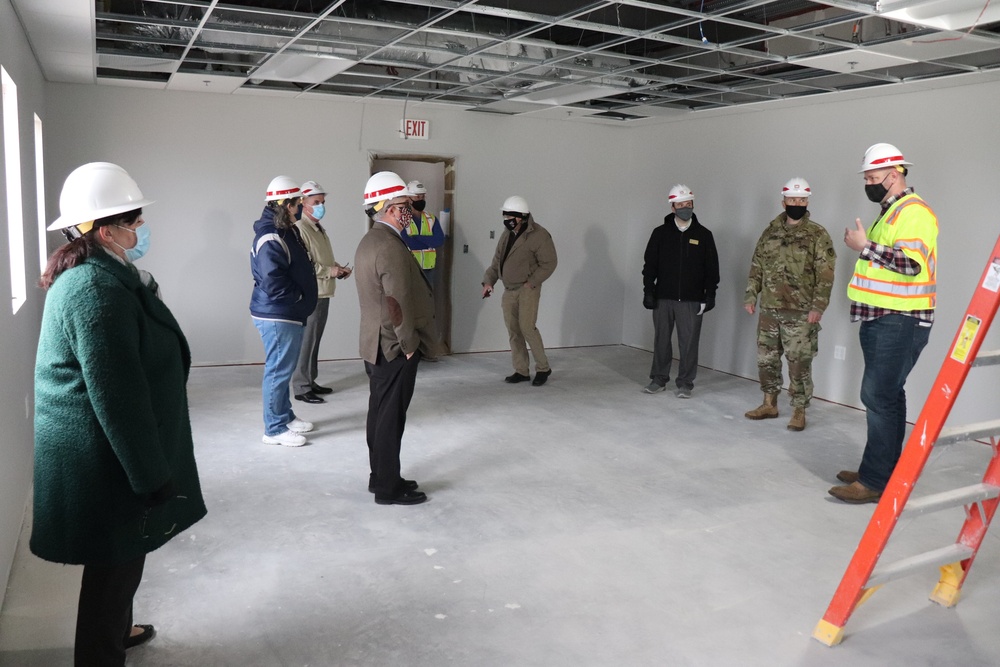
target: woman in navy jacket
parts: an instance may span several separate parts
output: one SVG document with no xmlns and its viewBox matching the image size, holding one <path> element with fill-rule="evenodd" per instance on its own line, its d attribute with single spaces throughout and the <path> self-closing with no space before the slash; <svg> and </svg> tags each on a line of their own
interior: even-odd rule
<svg viewBox="0 0 1000 667">
<path fill-rule="evenodd" d="M 301 446 L 307 442 L 302 434 L 313 430 L 313 424 L 297 418 L 292 409 L 289 390 L 290 381 L 298 360 L 305 322 L 317 305 L 317 285 L 312 263 L 294 225 L 296 212 L 301 198 L 299 186 L 288 175 L 273 178 L 267 190 L 265 209 L 254 225 L 255 237 L 249 256 L 254 283 L 250 304 L 250 311 L 263 343 L 265 352 L 265 366 L 262 386 L 264 425 L 263 443 L 287 446 Z"/>
</svg>

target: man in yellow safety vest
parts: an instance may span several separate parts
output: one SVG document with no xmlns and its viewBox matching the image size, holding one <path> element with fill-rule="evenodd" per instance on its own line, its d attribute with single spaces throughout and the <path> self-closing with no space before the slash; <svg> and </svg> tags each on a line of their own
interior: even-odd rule
<svg viewBox="0 0 1000 667">
<path fill-rule="evenodd" d="M 404 231 L 402 237 L 423 270 L 425 275 L 433 290 L 437 263 L 438 251 L 444 243 L 445 237 L 443 230 L 436 216 L 432 213 L 425 211 L 427 189 L 421 181 L 413 180 L 406 185 L 411 195 L 411 201 L 415 214 L 412 221 Z"/>
<path fill-rule="evenodd" d="M 905 381 L 927 342 L 934 319 L 936 301 L 937 219 L 933 211 L 906 183 L 909 163 L 895 146 L 881 142 L 866 150 L 862 170 L 867 198 L 881 206 L 881 214 L 866 231 L 858 218 L 854 228 L 845 229 L 844 244 L 860 254 L 848 288 L 852 321 L 861 321 L 860 341 L 865 363 L 860 397 L 867 410 L 867 442 L 859 469 L 841 471 L 836 478 L 845 484 L 831 488 L 829 494 L 847 503 L 878 502 L 900 456 L 905 435 L 906 419 Z"/>
</svg>

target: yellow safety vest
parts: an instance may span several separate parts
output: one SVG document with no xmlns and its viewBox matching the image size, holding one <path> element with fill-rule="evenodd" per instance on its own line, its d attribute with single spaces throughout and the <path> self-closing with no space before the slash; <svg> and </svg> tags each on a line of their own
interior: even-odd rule
<svg viewBox="0 0 1000 667">
<path fill-rule="evenodd" d="M 900 249 L 909 257 L 918 262 L 923 269 L 915 277 L 900 274 L 871 261 L 859 259 L 848 288 L 848 297 L 853 301 L 877 307 L 903 312 L 934 309 L 936 305 L 936 259 L 938 224 L 933 210 L 916 194 L 910 194 L 896 201 L 867 231 L 868 239 L 881 245 Z"/>
<path fill-rule="evenodd" d="M 420 217 L 421 223 L 418 230 L 417 220 L 415 219 L 411 222 L 408 228 L 408 235 L 412 236 L 416 235 L 427 236 L 433 236 L 433 228 L 434 216 L 430 216 L 425 212 L 421 212 Z M 412 252 L 423 270 L 427 270 L 436 268 L 436 249 L 428 249 L 426 250 L 413 250 Z"/>
</svg>

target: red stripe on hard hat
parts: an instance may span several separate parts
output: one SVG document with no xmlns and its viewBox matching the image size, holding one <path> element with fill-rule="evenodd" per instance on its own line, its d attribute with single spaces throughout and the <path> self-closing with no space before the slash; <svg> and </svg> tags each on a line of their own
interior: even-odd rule
<svg viewBox="0 0 1000 667">
<path fill-rule="evenodd" d="M 286 195 L 294 192 L 298 192 L 299 190 L 297 187 L 292 189 L 273 191 L 268 191 L 266 196 L 277 196 Z"/>
<path fill-rule="evenodd" d="M 786 192 L 792 189 L 793 188 L 783 187 L 783 192 Z M 803 191 L 807 192 L 811 192 L 811 188 L 804 188 Z"/>
<path fill-rule="evenodd" d="M 405 185 L 403 186 L 393 186 L 389 188 L 374 191 L 370 193 L 365 193 L 364 198 L 368 199 L 407 189 Z"/>
<path fill-rule="evenodd" d="M 873 165 L 880 164 L 892 161 L 902 161 L 905 159 L 901 154 L 896 156 L 887 157 L 879 159 L 873 160 L 869 163 Z"/>
</svg>

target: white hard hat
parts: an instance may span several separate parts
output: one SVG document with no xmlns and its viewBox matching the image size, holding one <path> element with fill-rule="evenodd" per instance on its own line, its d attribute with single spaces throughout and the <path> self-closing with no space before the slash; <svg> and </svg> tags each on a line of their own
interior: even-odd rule
<svg viewBox="0 0 1000 667">
<path fill-rule="evenodd" d="M 365 187 L 363 208 L 367 209 L 375 207 L 378 211 L 382 206 L 375 206 L 380 202 L 387 201 L 399 197 L 404 197 L 410 194 L 406 184 L 395 172 L 383 171 L 371 176 L 367 182 Z"/>
<path fill-rule="evenodd" d="M 912 165 L 913 164 L 905 160 L 900 150 L 893 145 L 886 143 L 877 143 L 868 148 L 865 153 L 863 163 L 859 173 L 863 173 L 870 170 L 879 169 L 896 166 Z"/>
<path fill-rule="evenodd" d="M 426 194 L 427 190 L 423 183 L 417 180 L 412 180 L 407 184 L 407 188 L 410 193 L 415 195 L 422 194 Z"/>
<path fill-rule="evenodd" d="M 300 189 L 296 182 L 289 176 L 280 175 L 273 178 L 267 188 L 265 201 L 278 201 L 301 196 Z"/>
<path fill-rule="evenodd" d="M 525 217 L 531 212 L 527 202 L 523 197 L 514 195 L 507 198 L 504 202 L 502 208 L 502 212 L 505 214 L 518 214 L 514 217 Z"/>
<path fill-rule="evenodd" d="M 782 197 L 792 197 L 796 198 L 801 197 L 810 197 L 811 193 L 811 189 L 807 181 L 800 177 L 795 177 L 788 181 L 782 188 Z"/>
<path fill-rule="evenodd" d="M 672 204 L 681 202 L 692 201 L 695 199 L 692 191 L 688 186 L 681 184 L 677 184 L 670 189 L 668 196 L 668 201 Z"/>
<path fill-rule="evenodd" d="M 300 190 L 302 197 L 324 194 L 328 194 L 323 187 L 314 181 L 307 181 L 301 185 Z"/>
<path fill-rule="evenodd" d="M 134 181 L 123 168 L 115 164 L 104 162 L 94 162 L 80 166 L 67 176 L 60 195 L 60 216 L 47 229 L 51 231 L 63 229 L 102 218 L 131 211 L 153 203 L 153 201 L 145 198 Z"/>
</svg>

